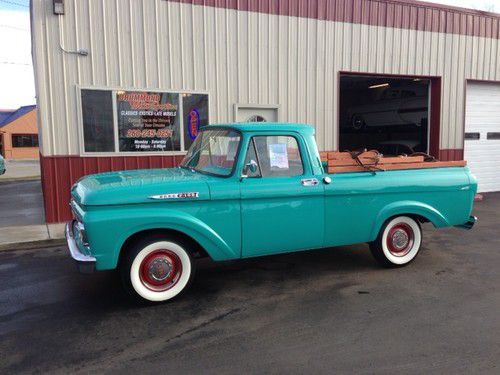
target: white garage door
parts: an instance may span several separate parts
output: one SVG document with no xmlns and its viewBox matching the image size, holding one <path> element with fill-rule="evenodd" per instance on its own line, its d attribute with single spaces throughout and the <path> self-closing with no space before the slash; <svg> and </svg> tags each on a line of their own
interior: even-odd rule
<svg viewBox="0 0 500 375">
<path fill-rule="evenodd" d="M 494 83 L 468 83 L 467 88 L 465 128 L 464 155 L 472 172 L 478 178 L 478 191 L 483 192 L 500 191 L 500 84 Z"/>
</svg>

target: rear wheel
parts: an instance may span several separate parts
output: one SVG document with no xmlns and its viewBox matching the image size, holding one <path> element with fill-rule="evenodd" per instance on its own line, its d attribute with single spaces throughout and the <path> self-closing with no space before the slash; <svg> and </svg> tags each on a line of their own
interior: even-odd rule
<svg viewBox="0 0 500 375">
<path fill-rule="evenodd" d="M 194 272 L 194 262 L 185 244 L 178 240 L 159 235 L 155 235 L 138 241 L 125 250 L 120 267 L 122 282 L 126 290 L 133 299 L 152 302 L 163 302 L 174 298 L 186 289 L 192 279 Z"/>
<path fill-rule="evenodd" d="M 420 250 L 422 239 L 422 233 L 420 224 L 412 218 L 407 216 L 397 216 L 387 221 L 382 228 L 376 240 L 370 244 L 370 250 L 377 261 L 384 266 L 389 267 L 395 267 L 407 265 L 415 258 Z"/>
</svg>

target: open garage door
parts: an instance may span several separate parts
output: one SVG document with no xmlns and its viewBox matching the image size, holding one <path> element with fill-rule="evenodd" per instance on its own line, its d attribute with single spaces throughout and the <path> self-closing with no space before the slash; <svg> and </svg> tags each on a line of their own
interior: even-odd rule
<svg viewBox="0 0 500 375">
<path fill-rule="evenodd" d="M 467 84 L 466 107 L 465 125 L 464 156 L 472 172 L 478 178 L 478 192 L 485 192 L 500 191 L 500 84 L 496 83 L 470 82 Z"/>
<path fill-rule="evenodd" d="M 376 149 L 387 155 L 410 154 L 416 152 L 429 152 L 428 132 L 429 114 L 429 95 L 430 79 L 371 76 L 342 74 L 340 78 L 340 111 L 339 134 L 339 150 Z"/>
</svg>

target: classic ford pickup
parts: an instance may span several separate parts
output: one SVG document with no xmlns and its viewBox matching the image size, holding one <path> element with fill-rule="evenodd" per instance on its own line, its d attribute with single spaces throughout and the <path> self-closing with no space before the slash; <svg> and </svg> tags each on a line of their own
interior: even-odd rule
<svg viewBox="0 0 500 375">
<path fill-rule="evenodd" d="M 216 261 L 244 258 L 367 242 L 376 260 L 385 266 L 403 266 L 412 261 L 418 253 L 422 244 L 421 222 L 430 222 L 436 227 L 472 227 L 476 217 L 470 216 L 477 185 L 467 166 L 411 169 L 357 168 L 350 172 L 343 167 L 330 170 L 321 160 L 314 137 L 314 129 L 307 125 L 280 123 L 241 124 L 204 126 L 178 168 L 112 172 L 86 176 L 75 183 L 71 191 L 71 206 L 74 218 L 66 227 L 66 236 L 70 252 L 82 272 L 118 268 L 125 288 L 133 298 L 156 302 L 170 300 L 186 288 L 193 276 L 196 258 L 207 256 Z"/>
</svg>

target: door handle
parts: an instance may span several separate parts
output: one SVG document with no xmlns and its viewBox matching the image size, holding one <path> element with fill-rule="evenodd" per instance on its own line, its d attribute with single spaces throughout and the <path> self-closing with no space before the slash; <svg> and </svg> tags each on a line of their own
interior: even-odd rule
<svg viewBox="0 0 500 375">
<path fill-rule="evenodd" d="M 301 179 L 301 182 L 302 186 L 314 186 L 319 184 L 319 181 L 315 178 L 304 178 L 306 179 Z"/>
</svg>

